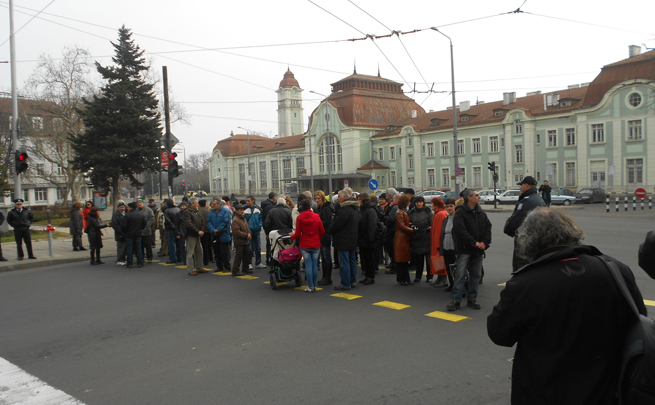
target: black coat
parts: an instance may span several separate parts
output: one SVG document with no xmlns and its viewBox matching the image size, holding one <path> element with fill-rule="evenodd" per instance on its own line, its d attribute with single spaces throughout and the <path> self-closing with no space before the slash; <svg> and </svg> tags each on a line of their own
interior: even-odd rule
<svg viewBox="0 0 655 405">
<path fill-rule="evenodd" d="M 377 212 L 375 207 L 377 204 L 369 202 L 360 210 L 360 218 L 358 228 L 358 248 L 377 248 L 376 234 L 377 226 Z"/>
<path fill-rule="evenodd" d="M 335 250 L 351 251 L 357 249 L 358 239 L 358 229 L 360 216 L 359 209 L 359 202 L 353 198 L 349 198 L 339 205 L 340 207 L 334 218 L 330 231 L 330 233 L 333 237 L 333 246 Z"/>
<path fill-rule="evenodd" d="M 543 184 L 545 185 L 540 186 L 538 190 L 541 194 L 542 198 L 546 204 L 550 204 L 551 200 L 551 196 L 552 188 L 548 185 Z"/>
<path fill-rule="evenodd" d="M 125 224 L 122 230 L 126 238 L 131 239 L 139 239 L 142 235 L 142 230 L 147 226 L 147 222 L 145 218 L 141 212 L 136 209 L 131 209 L 133 210 L 127 212 L 125 216 Z"/>
<path fill-rule="evenodd" d="M 125 240 L 125 235 L 123 230 L 126 224 L 126 216 L 117 209 L 112 215 L 111 224 L 112 228 L 114 231 L 114 237 L 115 241 L 124 242 Z"/>
<path fill-rule="evenodd" d="M 269 199 L 266 199 L 262 201 L 261 206 L 261 210 L 262 222 L 265 222 L 267 215 L 273 207 L 275 203 Z"/>
<path fill-rule="evenodd" d="M 25 227 L 29 228 L 34 221 L 34 217 L 32 211 L 28 209 L 23 207 L 22 211 L 20 212 L 15 208 L 9 211 L 7 218 L 7 223 L 14 228 L 21 228 Z"/>
<path fill-rule="evenodd" d="M 410 235 L 410 244 L 412 254 L 429 255 L 431 252 L 431 235 L 430 228 L 432 224 L 433 214 L 432 209 L 426 205 L 421 209 L 415 208 L 409 210 L 410 223 L 419 228 Z"/>
<path fill-rule="evenodd" d="M 107 224 L 100 224 L 99 218 L 90 214 L 87 218 L 87 227 L 85 230 L 88 236 L 89 245 L 89 249 L 103 249 L 102 236 L 102 229 L 107 227 Z"/>
<path fill-rule="evenodd" d="M 483 242 L 489 248 L 491 241 L 491 223 L 479 204 L 472 210 L 466 203 L 457 209 L 454 216 L 453 229 L 453 236 L 457 253 L 462 254 L 482 255 L 485 252 L 474 245 L 478 242 Z"/>
<path fill-rule="evenodd" d="M 509 236 L 514 237 L 519 227 L 520 227 L 528 213 L 538 207 L 546 205 L 543 199 L 539 195 L 536 187 L 532 187 L 521 194 L 513 212 L 506 222 L 503 232 Z"/>
<path fill-rule="evenodd" d="M 69 233 L 72 235 L 81 235 L 83 231 L 83 219 L 80 210 L 74 207 L 71 207 L 70 214 L 70 218 Z"/>
<path fill-rule="evenodd" d="M 321 240 L 321 247 L 330 247 L 332 240 L 332 236 L 328 233 L 332 225 L 334 216 L 334 211 L 332 203 L 330 201 L 326 201 L 318 210 L 318 214 L 323 224 L 324 229 L 325 233 Z"/>
<path fill-rule="evenodd" d="M 288 229 L 292 229 L 293 225 L 292 219 L 291 212 L 287 206 L 283 205 L 277 205 L 268 212 L 264 225 L 264 229 L 267 235 L 273 230 Z"/>
<path fill-rule="evenodd" d="M 542 252 L 539 258 L 515 272 L 500 294 L 500 301 L 494 308 L 487 321 L 488 335 L 495 344 L 508 347 L 517 344 L 512 369 L 512 404 L 617 404 L 614 394 L 618 377 L 620 355 L 628 326 L 634 320 L 634 316 L 611 274 L 602 261 L 594 257 L 601 254 L 594 246 L 556 246 Z M 632 273 L 626 265 L 615 260 L 641 313 L 646 315 L 646 309 Z"/>
<path fill-rule="evenodd" d="M 396 231 L 396 224 L 395 217 L 398 210 L 398 204 L 393 204 L 392 206 L 388 206 L 385 210 L 386 218 L 385 225 L 387 229 L 387 240 L 393 241 Z"/>
</svg>

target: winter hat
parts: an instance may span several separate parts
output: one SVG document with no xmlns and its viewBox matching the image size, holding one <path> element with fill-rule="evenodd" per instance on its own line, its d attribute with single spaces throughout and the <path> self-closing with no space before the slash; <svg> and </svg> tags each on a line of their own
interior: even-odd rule
<svg viewBox="0 0 655 405">
<path fill-rule="evenodd" d="M 128 207 L 132 209 L 136 209 L 137 207 L 137 203 L 135 202 L 131 202 L 127 204 Z"/>
</svg>

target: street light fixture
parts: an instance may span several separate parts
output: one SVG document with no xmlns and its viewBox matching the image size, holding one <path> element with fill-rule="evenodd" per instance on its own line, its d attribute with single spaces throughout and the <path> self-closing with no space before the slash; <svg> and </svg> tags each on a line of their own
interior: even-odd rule
<svg viewBox="0 0 655 405">
<path fill-rule="evenodd" d="M 453 46 L 451 38 L 439 30 L 435 27 L 431 27 L 431 29 L 439 33 L 449 39 L 450 45 L 451 71 L 452 97 L 453 123 L 454 152 L 454 161 L 455 171 L 459 166 L 458 151 L 457 124 L 457 118 L 456 101 L 455 90 L 454 67 Z M 455 195 L 459 197 L 459 185 L 457 182 L 457 176 L 456 174 L 455 187 Z"/>
<path fill-rule="evenodd" d="M 247 160 L 247 188 L 248 192 L 247 195 L 251 195 L 250 183 L 251 179 L 250 166 L 250 130 L 247 129 L 242 127 L 238 127 L 238 128 L 246 130 L 247 134 L 247 147 L 248 151 Z"/>
</svg>

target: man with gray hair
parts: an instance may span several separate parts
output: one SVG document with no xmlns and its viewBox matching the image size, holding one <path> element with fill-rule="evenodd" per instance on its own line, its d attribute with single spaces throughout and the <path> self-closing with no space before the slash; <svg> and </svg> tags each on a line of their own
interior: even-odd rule
<svg viewBox="0 0 655 405">
<path fill-rule="evenodd" d="M 599 256 L 603 254 L 596 247 L 581 245 L 584 234 L 578 223 L 565 212 L 540 206 L 528 214 L 518 230 L 517 241 L 520 255 L 529 260 L 528 264 L 513 272 L 487 322 L 488 335 L 497 346 L 516 347 L 512 370 L 512 387 L 511 402 L 518 404 L 617 404 L 616 396 L 622 353 L 627 332 L 635 317 L 611 272 Z M 641 314 L 646 315 L 643 299 L 629 267 L 610 257 L 605 258 L 615 263 Z"/>
<path fill-rule="evenodd" d="M 187 209 L 182 212 L 182 223 L 185 230 L 186 252 L 186 262 L 188 274 L 192 276 L 209 272 L 203 266 L 203 256 L 201 239 L 204 234 L 204 230 L 206 226 L 206 222 L 199 211 L 198 197 L 190 197 L 189 204 Z"/>
<path fill-rule="evenodd" d="M 276 206 L 271 209 L 267 215 L 264 225 L 264 229 L 267 236 L 272 230 L 287 229 L 291 231 L 293 225 L 291 212 L 288 208 L 284 196 L 278 197 Z"/>
</svg>

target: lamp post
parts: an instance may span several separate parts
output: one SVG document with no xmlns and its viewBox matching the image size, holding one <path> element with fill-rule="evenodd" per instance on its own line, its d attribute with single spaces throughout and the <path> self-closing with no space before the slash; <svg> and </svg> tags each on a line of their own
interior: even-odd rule
<svg viewBox="0 0 655 405">
<path fill-rule="evenodd" d="M 453 121 L 453 128 L 454 150 L 454 163 L 455 169 L 459 167 L 458 150 L 457 127 L 457 118 L 456 101 L 455 90 L 454 67 L 453 46 L 451 38 L 446 35 L 435 27 L 431 27 L 431 29 L 439 33 L 449 39 L 450 45 L 451 71 L 452 99 Z M 458 196 L 459 194 L 459 185 L 457 182 L 457 177 L 456 175 L 455 186 L 455 195 Z"/>
<path fill-rule="evenodd" d="M 247 160 L 247 172 L 246 170 L 247 176 L 247 192 L 249 196 L 251 191 L 250 186 L 250 180 L 251 176 L 250 169 L 250 142 L 249 144 L 250 136 L 250 130 L 247 129 L 242 127 L 238 127 L 238 128 L 246 130 L 247 134 L 247 147 L 248 151 Z"/>
</svg>

